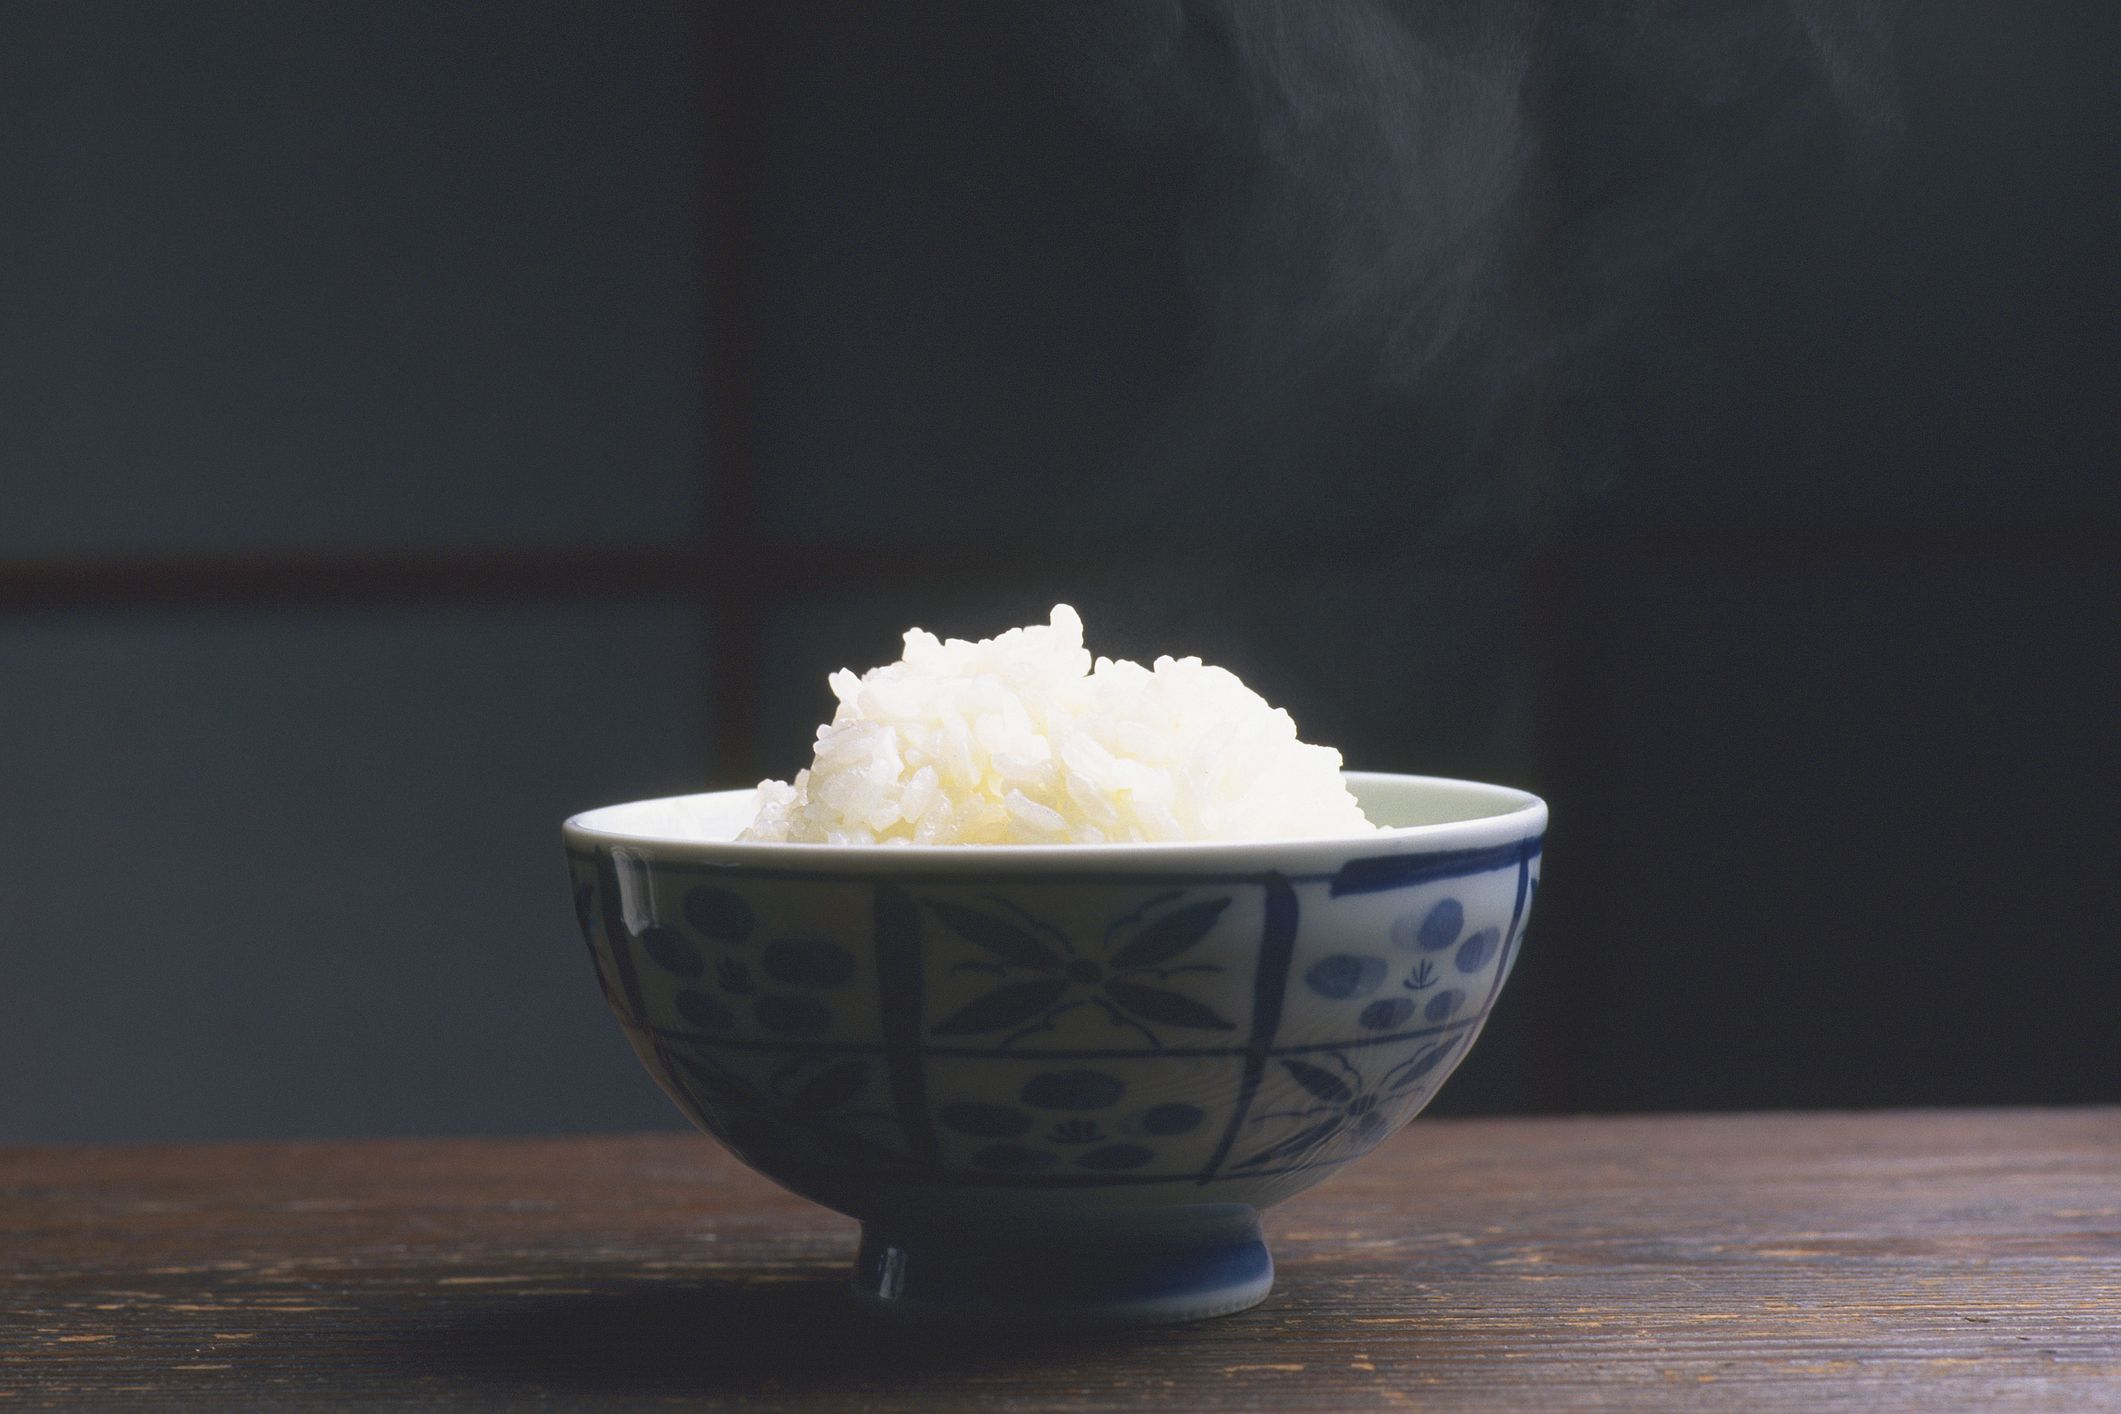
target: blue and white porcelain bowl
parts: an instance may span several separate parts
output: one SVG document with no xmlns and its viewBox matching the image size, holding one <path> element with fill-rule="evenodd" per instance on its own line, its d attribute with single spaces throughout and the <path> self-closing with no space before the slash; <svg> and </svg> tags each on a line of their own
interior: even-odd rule
<svg viewBox="0 0 2121 1414">
<path fill-rule="evenodd" d="M 576 906 L 601 988 L 643 1063 L 685 1114 L 764 1175 L 864 1224 L 854 1287 L 870 1303 L 904 1314 L 1058 1323 L 1185 1320 L 1240 1310 L 1264 1298 L 1273 1277 L 1257 1211 L 1309 1187 L 1377 1145 L 1419 1111 L 1469 1050 L 1517 957 L 1539 877 L 1546 805 L 1518 789 L 1432 778 L 1350 773 L 1349 783 L 1380 832 L 1356 838 L 1215 844 L 884 847 L 736 843 L 754 808 L 750 790 L 643 801 L 586 812 L 565 825 Z"/>
</svg>

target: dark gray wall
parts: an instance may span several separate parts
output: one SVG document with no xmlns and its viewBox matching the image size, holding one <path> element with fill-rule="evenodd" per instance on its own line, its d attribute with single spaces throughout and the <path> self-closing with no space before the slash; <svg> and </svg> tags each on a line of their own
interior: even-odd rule
<svg viewBox="0 0 2121 1414">
<path fill-rule="evenodd" d="M 702 689 L 697 618 L 680 608 L 581 609 L 563 607 L 47 615 L 0 628 L 7 687 L 0 891 L 9 984 L 0 994 L 0 1132 L 17 1139 L 582 1128 L 664 1122 L 662 1097 L 635 1084 L 637 1068 L 586 981 L 563 884 L 555 886 L 557 821 L 588 803 L 685 788 L 704 773 L 696 706 Z"/>
<path fill-rule="evenodd" d="M 0 566 L 310 553 L 500 551 L 691 543 L 702 517 L 699 20 L 685 5 L 338 3 L 59 3 L 0 7 Z M 558 821 L 595 803 L 694 787 L 711 769 L 702 729 L 711 637 L 688 598 L 570 601 L 564 594 L 529 602 L 233 603 L 0 612 L 0 1139 L 594 1128 L 669 1122 L 588 984 L 559 866 Z"/>
<path fill-rule="evenodd" d="M 0 518 L 0 554 L 600 543 L 691 532 L 701 511 L 698 20 L 683 5 L 528 4 L 501 15 L 486 5 L 192 0 L 170 5 L 28 0 L 0 13 L 0 311 L 0 425 L 9 480 L 36 496 Z"/>
<path fill-rule="evenodd" d="M 2121 641 L 2121 364 L 2115 11 L 2086 2 L 2028 7 L 1764 4 L 1711 7 L 828 4 L 783 7 L 368 5 L 15 6 L 0 16 L 0 568 L 35 556 L 683 549 L 743 510 L 772 588 L 735 623 L 700 588 L 377 603 L 10 608 L 0 622 L 0 1139 L 569 1128 L 670 1122 L 595 1001 L 555 867 L 557 818 L 590 803 L 714 783 L 748 752 L 792 771 L 826 705 L 825 670 L 890 658 L 906 625 L 981 635 L 1074 601 L 1101 652 L 1197 652 L 1235 668 L 1358 766 L 1504 778 L 1545 791 L 1556 811 L 1540 919 L 1504 1010 L 1441 1104 L 1464 1109 L 2116 1100 L 2117 745 L 2103 691 Z M 703 415 L 710 331 L 756 418 L 737 439 Z M 760 726 L 743 752 L 711 741 L 705 723 L 736 693 Z M 890 550 L 888 577 L 849 583 L 820 549 Z M 711 116 L 734 82 L 743 124 L 720 131 Z"/>
</svg>

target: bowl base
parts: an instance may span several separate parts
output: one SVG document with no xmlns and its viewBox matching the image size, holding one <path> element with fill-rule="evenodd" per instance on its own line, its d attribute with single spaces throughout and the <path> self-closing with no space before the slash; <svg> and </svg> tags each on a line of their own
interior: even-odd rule
<svg viewBox="0 0 2121 1414">
<path fill-rule="evenodd" d="M 1187 1322 L 1241 1311 L 1263 1301 L 1273 1285 L 1273 1264 L 1254 1208 L 1240 1204 L 1214 1204 L 1162 1210 L 1127 1221 L 998 1228 L 973 1224 L 911 1227 L 875 1221 L 865 1224 L 851 1285 L 861 1303 L 889 1317 L 923 1323 L 1000 1325 L 1052 1329 Z"/>
</svg>

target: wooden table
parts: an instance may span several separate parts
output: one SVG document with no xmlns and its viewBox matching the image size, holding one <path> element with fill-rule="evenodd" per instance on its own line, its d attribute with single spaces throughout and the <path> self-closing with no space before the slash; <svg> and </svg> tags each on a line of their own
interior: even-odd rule
<svg viewBox="0 0 2121 1414">
<path fill-rule="evenodd" d="M 854 1226 L 782 1194 L 689 1134 L 610 1138 L 0 1149 L 0 1407 L 627 1409 L 653 1407 L 808 1409 L 1991 1409 L 2121 1410 L 2121 1109 L 1418 1122 L 1377 1154 L 1269 1216 L 1281 1277 L 1262 1308 L 1198 1325 L 1039 1345 L 995 1337 L 907 1337 L 858 1316 L 840 1289 Z"/>
</svg>

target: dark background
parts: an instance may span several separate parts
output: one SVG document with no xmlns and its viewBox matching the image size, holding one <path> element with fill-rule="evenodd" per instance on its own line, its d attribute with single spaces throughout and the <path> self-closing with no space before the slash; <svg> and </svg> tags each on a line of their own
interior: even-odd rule
<svg viewBox="0 0 2121 1414">
<path fill-rule="evenodd" d="M 1438 1108 L 1471 1111 L 2121 1100 L 2114 672 L 2121 632 L 2120 10 L 2105 4 L 916 4 L 10 3 L 0 16 L 0 1140 L 587 1129 L 675 1123 L 601 1010 L 567 910 L 557 822 L 593 804 L 787 775 L 804 762 L 830 668 L 890 660 L 905 626 L 980 637 L 1072 601 L 1101 653 L 1196 652 L 1231 667 L 1358 767 L 1494 778 L 1540 790 L 1555 811 L 1539 919 L 1507 1002 Z"/>
</svg>

